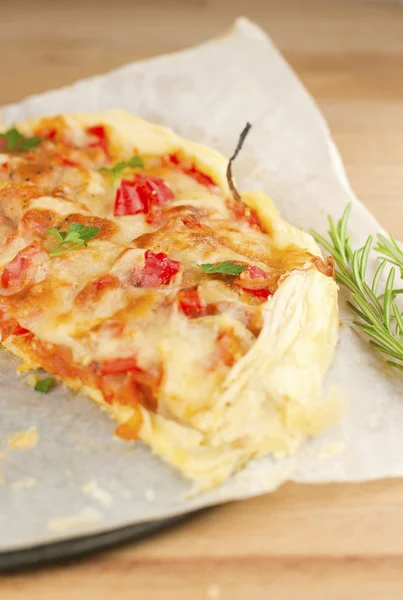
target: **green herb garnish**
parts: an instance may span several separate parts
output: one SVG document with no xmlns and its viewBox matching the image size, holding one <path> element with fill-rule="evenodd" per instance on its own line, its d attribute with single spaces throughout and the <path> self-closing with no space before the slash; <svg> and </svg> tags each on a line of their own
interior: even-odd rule
<svg viewBox="0 0 403 600">
<path fill-rule="evenodd" d="M 35 147 L 39 145 L 44 139 L 40 137 L 31 137 L 25 138 L 16 128 L 12 128 L 4 133 L 0 133 L 0 139 L 5 139 L 5 145 L 1 144 L 1 149 L 5 151 L 24 151 Z"/>
<path fill-rule="evenodd" d="M 403 316 L 395 301 L 396 296 L 403 293 L 403 289 L 394 287 L 394 283 L 397 266 L 400 272 L 400 277 L 403 278 L 403 253 L 393 236 L 377 235 L 378 242 L 374 249 L 382 259 L 371 282 L 367 283 L 366 275 L 368 262 L 372 247 L 373 237 L 369 236 L 362 248 L 355 249 L 351 248 L 351 238 L 348 234 L 347 227 L 352 204 L 349 204 L 340 220 L 335 224 L 333 219 L 329 216 L 329 232 L 330 242 L 314 231 L 311 232 L 317 242 L 321 244 L 333 257 L 338 268 L 335 272 L 337 281 L 348 288 L 352 295 L 352 302 L 346 302 L 359 318 L 353 322 L 371 338 L 370 342 L 374 347 L 395 360 L 387 360 L 389 364 L 403 371 Z M 387 265 L 394 265 L 389 270 L 383 289 L 379 290 L 381 277 Z"/>
<path fill-rule="evenodd" d="M 205 273 L 210 274 L 221 274 L 228 275 L 237 276 L 247 269 L 247 267 L 243 265 L 229 261 L 219 263 L 211 264 L 208 263 L 199 265 Z"/>
<path fill-rule="evenodd" d="M 47 233 L 54 236 L 60 240 L 60 244 L 50 253 L 50 256 L 55 257 L 76 249 L 82 246 L 87 246 L 87 241 L 94 238 L 100 230 L 96 227 L 88 227 L 78 223 L 73 222 L 70 225 L 68 232 L 61 232 L 54 228 L 48 229 Z M 67 244 L 70 244 L 66 247 L 62 247 Z"/>
<path fill-rule="evenodd" d="M 140 156 L 133 156 L 132 158 L 126 161 L 122 161 L 117 163 L 111 168 L 103 167 L 99 170 L 102 172 L 112 173 L 113 177 L 112 178 L 112 185 L 114 185 L 117 179 L 122 171 L 127 168 L 144 168 L 144 163 Z"/>
<path fill-rule="evenodd" d="M 51 389 L 55 383 L 55 379 L 52 377 L 48 377 L 46 378 L 38 381 L 35 386 L 35 391 L 43 393 L 48 393 Z"/>
</svg>

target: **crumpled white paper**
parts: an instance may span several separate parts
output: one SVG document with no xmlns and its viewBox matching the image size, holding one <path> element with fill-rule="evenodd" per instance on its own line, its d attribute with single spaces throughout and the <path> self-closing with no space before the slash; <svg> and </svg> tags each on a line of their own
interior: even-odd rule
<svg viewBox="0 0 403 600">
<path fill-rule="evenodd" d="M 16 360 L 0 352 L 0 452 L 7 450 L 8 460 L 0 458 L 0 473 L 6 482 L 0 486 L 0 551 L 25 547 L 189 511 L 196 508 L 270 491 L 287 479 L 304 482 L 354 481 L 403 475 L 403 377 L 389 368 L 349 326 L 353 316 L 343 309 L 344 301 L 341 297 L 343 323 L 336 358 L 327 380 L 327 385 L 335 384 L 349 395 L 349 409 L 338 427 L 309 444 L 294 458 L 284 461 L 262 460 L 254 462 L 220 488 L 192 499 L 183 499 L 191 485 L 141 446 L 122 442 L 113 437 L 114 424 L 91 402 L 61 389 L 44 396 L 34 393 L 15 372 Z M 314 102 L 267 37 L 258 27 L 242 18 L 236 22 L 231 35 L 183 52 L 134 64 L 4 108 L 1 115 L 7 126 L 26 118 L 68 111 L 87 111 L 120 107 L 149 120 L 172 127 L 181 135 L 212 146 L 229 156 L 246 121 L 251 121 L 254 127 L 236 164 L 236 175 L 240 189 L 258 188 L 270 195 L 286 219 L 299 227 L 326 232 L 326 213 L 339 217 L 348 201 L 354 202 L 350 226 L 358 244 L 381 227 L 352 193 L 327 126 Z M 18 452 L 7 449 L 7 440 L 12 434 L 36 425 L 40 440 L 35 448 Z"/>
</svg>

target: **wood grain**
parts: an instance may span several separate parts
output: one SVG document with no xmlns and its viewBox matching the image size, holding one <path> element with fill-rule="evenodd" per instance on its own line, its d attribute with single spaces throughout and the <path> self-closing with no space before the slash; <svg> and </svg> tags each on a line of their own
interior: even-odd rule
<svg viewBox="0 0 403 600">
<path fill-rule="evenodd" d="M 268 31 L 319 104 L 329 122 L 335 140 L 341 152 L 354 190 L 389 230 L 400 237 L 403 223 L 403 5 L 390 2 L 267 0 L 161 0 L 70 1 L 61 3 L 48 0 L 15 0 L 1 5 L 0 36 L 2 47 L 0 105 L 113 68 L 131 60 L 186 47 L 226 30 L 235 16 L 245 13 Z M 132 599 L 141 600 L 200 600 L 204 599 L 237 600 L 278 600 L 401 599 L 403 595 L 403 480 L 391 480 L 355 485 L 300 486 L 289 484 L 274 494 L 217 508 L 147 541 L 71 565 L 5 577 L 0 582 L 0 600 Z"/>
</svg>

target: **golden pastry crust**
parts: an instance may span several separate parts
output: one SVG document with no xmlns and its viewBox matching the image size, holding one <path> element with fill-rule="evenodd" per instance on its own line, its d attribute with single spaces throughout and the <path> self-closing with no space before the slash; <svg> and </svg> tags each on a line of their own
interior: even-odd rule
<svg viewBox="0 0 403 600">
<path fill-rule="evenodd" d="M 312 237 L 283 221 L 271 200 L 261 192 L 245 192 L 239 205 L 231 196 L 226 176 L 227 159 L 212 149 L 183 139 L 169 130 L 118 111 L 68 115 L 19 123 L 18 130 L 28 137 L 35 135 L 46 140 L 24 152 L 14 150 L 0 154 L 0 331 L 4 346 L 31 366 L 40 366 L 74 389 L 80 389 L 107 408 L 119 424 L 117 432 L 122 438 L 143 440 L 152 450 L 204 489 L 220 483 L 254 457 L 279 452 L 292 453 L 305 438 L 318 433 L 338 418 L 339 403 L 321 400 L 321 386 L 336 346 L 338 322 L 336 285 Z M 48 232 L 50 227 L 66 233 L 73 222 L 98 229 L 88 245 L 53 257 L 56 241 Z M 229 262 L 244 269 L 236 275 L 206 274 L 199 264 Z M 143 164 L 123 169 L 115 181 L 108 169 L 137 155 Z"/>
</svg>

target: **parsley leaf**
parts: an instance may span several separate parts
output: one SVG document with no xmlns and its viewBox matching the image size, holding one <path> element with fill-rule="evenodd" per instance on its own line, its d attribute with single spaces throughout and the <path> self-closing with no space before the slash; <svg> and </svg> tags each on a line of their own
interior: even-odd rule
<svg viewBox="0 0 403 600">
<path fill-rule="evenodd" d="M 64 241 L 65 237 L 66 239 L 67 233 L 65 232 L 60 232 L 56 229 L 55 228 L 51 228 L 47 230 L 47 233 L 52 235 L 56 237 L 61 241 Z"/>
<path fill-rule="evenodd" d="M 35 147 L 39 145 L 44 139 L 39 137 L 35 137 L 25 138 L 16 128 L 12 128 L 4 133 L 0 133 L 0 148 L 5 151 L 24 151 Z"/>
<path fill-rule="evenodd" d="M 53 386 L 56 380 L 52 377 L 48 377 L 46 378 L 38 381 L 35 386 L 35 391 L 43 393 L 48 393 Z"/>
<path fill-rule="evenodd" d="M 112 180 L 112 185 L 114 185 L 117 179 L 122 171 L 127 168 L 143 168 L 144 164 L 143 160 L 138 156 L 133 156 L 132 158 L 126 161 L 122 161 L 117 163 L 111 168 L 103 167 L 99 170 L 102 172 L 110 173 L 113 175 Z"/>
<path fill-rule="evenodd" d="M 53 257 L 59 256 L 65 253 L 83 246 L 87 246 L 87 241 L 94 238 L 100 230 L 96 227 L 88 227 L 79 223 L 72 222 L 70 225 L 68 232 L 60 232 L 54 228 L 47 229 L 47 233 L 55 237 L 60 240 L 59 244 L 49 255 Z M 62 247 L 66 244 L 70 244 L 68 247 Z"/>
<path fill-rule="evenodd" d="M 228 275 L 237 276 L 247 269 L 247 266 L 242 265 L 231 261 L 227 261 L 213 264 L 208 263 L 199 265 L 205 273 L 210 274 L 221 274 Z"/>
</svg>

